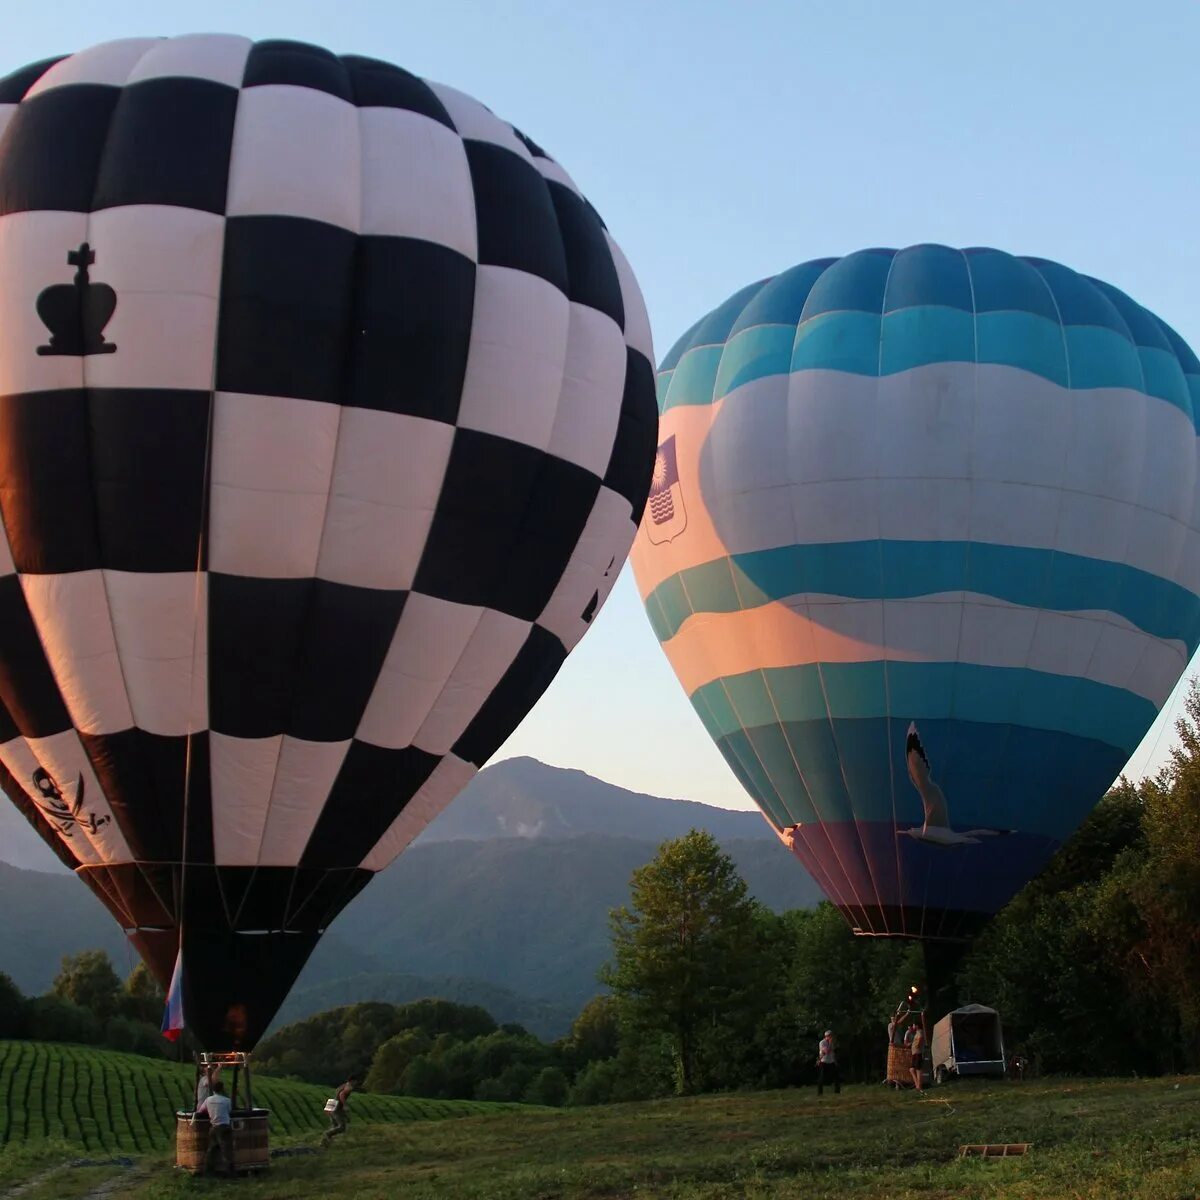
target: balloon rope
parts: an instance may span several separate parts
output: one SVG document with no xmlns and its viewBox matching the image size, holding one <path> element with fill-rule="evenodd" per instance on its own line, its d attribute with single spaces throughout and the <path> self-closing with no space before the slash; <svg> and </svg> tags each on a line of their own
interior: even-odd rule
<svg viewBox="0 0 1200 1200">
<path fill-rule="evenodd" d="M 178 916 L 179 951 L 182 951 L 187 891 L 186 883 L 189 861 L 190 802 L 194 759 L 194 738 L 195 732 L 198 635 L 201 604 L 205 602 L 205 568 L 206 536 L 209 514 L 209 499 L 212 462 L 213 432 L 216 390 L 211 393 L 206 432 L 204 466 L 193 592 L 191 686 L 189 696 L 183 789 L 180 888 Z M 214 346 L 214 380 L 215 376 L 215 350 Z"/>
</svg>

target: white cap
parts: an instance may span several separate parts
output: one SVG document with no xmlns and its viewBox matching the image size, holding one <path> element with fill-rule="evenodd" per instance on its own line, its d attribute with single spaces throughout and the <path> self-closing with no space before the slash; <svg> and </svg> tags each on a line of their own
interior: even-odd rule
<svg viewBox="0 0 1200 1200">
<path fill-rule="evenodd" d="M 825 1037 L 833 1037 L 833 1030 L 826 1030 L 824 1034 Z"/>
</svg>

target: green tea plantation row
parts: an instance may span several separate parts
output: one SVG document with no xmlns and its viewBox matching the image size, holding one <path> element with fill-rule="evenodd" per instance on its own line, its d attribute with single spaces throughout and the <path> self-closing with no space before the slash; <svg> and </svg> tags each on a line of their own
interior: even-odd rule
<svg viewBox="0 0 1200 1200">
<path fill-rule="evenodd" d="M 84 1046 L 41 1042 L 0 1041 L 0 1145 L 50 1138 L 80 1143 L 87 1151 L 161 1152 L 173 1143 L 176 1109 L 188 1107 L 195 1073 L 192 1066 Z M 253 1080 L 255 1104 L 270 1109 L 272 1134 L 291 1140 L 318 1132 L 327 1125 L 322 1105 L 333 1090 L 298 1082 L 257 1077 Z M 352 1122 L 369 1124 L 450 1118 L 514 1109 L 516 1105 L 356 1094 L 351 1103 Z"/>
</svg>

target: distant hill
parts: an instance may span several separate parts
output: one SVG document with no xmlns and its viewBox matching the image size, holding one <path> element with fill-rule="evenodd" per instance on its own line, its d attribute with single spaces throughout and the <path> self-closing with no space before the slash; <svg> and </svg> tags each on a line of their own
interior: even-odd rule
<svg viewBox="0 0 1200 1200">
<path fill-rule="evenodd" d="M 384 970 L 428 976 L 446 975 L 480 979 L 526 995 L 578 1007 L 599 990 L 595 974 L 609 952 L 608 910 L 628 901 L 630 874 L 653 857 L 657 843 L 592 835 L 557 841 L 509 838 L 483 842 L 447 842 L 413 847 L 392 867 L 375 879 L 336 921 L 337 937 L 374 958 Z M 775 911 L 815 905 L 819 890 L 795 860 L 773 839 L 724 841 L 755 897 Z M 325 974 L 319 946 L 311 965 Z"/>
<path fill-rule="evenodd" d="M 487 768 L 414 845 L 360 894 L 322 941 L 298 982 L 295 997 L 319 995 L 337 1003 L 370 998 L 400 1001 L 416 998 L 413 987 L 440 986 L 447 998 L 490 1006 L 482 997 L 487 990 L 498 1007 L 495 1017 L 549 1030 L 600 990 L 595 975 L 609 952 L 608 910 L 627 901 L 631 871 L 653 858 L 658 843 L 695 827 L 710 831 L 736 861 L 754 896 L 774 911 L 813 906 L 820 898 L 818 889 L 757 813 L 730 811 L 684 801 L 642 795 L 609 785 L 580 772 L 549 767 L 530 759 L 514 759 Z M 63 955 L 94 947 L 106 949 L 122 974 L 137 961 L 114 923 L 86 888 L 66 872 L 27 871 L 0 862 L 0 967 L 28 994 L 48 989 Z M 354 995 L 350 980 L 373 989 L 395 989 L 390 994 Z M 35 850 L 57 863 L 30 829 Z M 16 810 L 0 805 L 6 817 L 25 825 Z M 5 856 L 14 854 L 14 842 L 0 841 Z"/>
<path fill-rule="evenodd" d="M 357 1002 L 376 1001 L 399 1005 L 429 997 L 482 1007 L 500 1024 L 517 1023 L 545 1040 L 553 1040 L 567 1033 L 577 1013 L 575 1008 L 520 996 L 507 989 L 476 980 L 449 976 L 427 977 L 395 973 L 374 972 L 352 975 L 306 986 L 302 981 L 294 988 L 272 1025 L 273 1030 L 321 1012 Z"/>
<path fill-rule="evenodd" d="M 497 837 L 556 839 L 591 834 L 659 842 L 684 835 L 691 827 L 707 830 L 721 842 L 731 838 L 775 840 L 769 826 L 756 810 L 729 810 L 692 801 L 659 797 L 631 791 L 595 778 L 579 770 L 554 767 L 526 757 L 504 760 L 482 770 L 421 836 L 418 843 L 457 840 L 479 841 Z"/>
<path fill-rule="evenodd" d="M 575 770 L 553 767 L 527 757 L 505 760 L 483 769 L 423 833 L 416 844 L 459 840 L 480 841 L 496 838 L 560 838 L 596 834 L 657 842 L 680 836 L 694 827 L 706 830 L 722 841 L 730 838 L 774 841 L 772 831 L 757 811 L 730 810 L 686 800 L 658 797 L 630 791 Z M 65 874 L 66 870 L 15 807 L 0 797 L 0 862 L 27 869 Z"/>
</svg>

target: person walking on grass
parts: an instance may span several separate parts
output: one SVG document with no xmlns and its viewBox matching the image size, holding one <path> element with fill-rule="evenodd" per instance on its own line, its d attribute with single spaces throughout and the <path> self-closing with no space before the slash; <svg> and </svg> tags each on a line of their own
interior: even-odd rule
<svg viewBox="0 0 1200 1200">
<path fill-rule="evenodd" d="M 910 1071 L 917 1093 L 923 1093 L 923 1076 L 925 1037 L 923 1027 L 913 1024 L 913 1037 L 910 1044 L 911 1058 Z"/>
<path fill-rule="evenodd" d="M 330 1110 L 330 1126 L 323 1136 L 321 1142 L 321 1147 L 327 1147 L 333 1138 L 346 1132 L 348 1123 L 347 1105 L 349 1097 L 358 1087 L 359 1081 L 357 1076 L 351 1075 L 347 1080 L 338 1090 L 334 1099 L 334 1107 Z"/>
<path fill-rule="evenodd" d="M 840 1078 L 836 1055 L 836 1049 L 834 1035 L 832 1030 L 826 1030 L 822 1039 L 819 1044 L 817 1064 L 818 1072 L 818 1097 L 822 1096 L 824 1088 L 827 1083 L 832 1083 L 835 1094 L 840 1094 Z"/>
<path fill-rule="evenodd" d="M 224 1084 L 217 1078 L 211 1082 L 211 1090 L 201 1105 L 197 1106 L 192 1118 L 193 1123 L 201 1113 L 208 1118 L 210 1129 L 203 1170 L 206 1176 L 213 1173 L 214 1163 L 219 1158 L 222 1164 L 222 1174 L 232 1176 L 234 1167 L 232 1133 L 230 1120 L 231 1102 L 225 1094 Z"/>
</svg>

